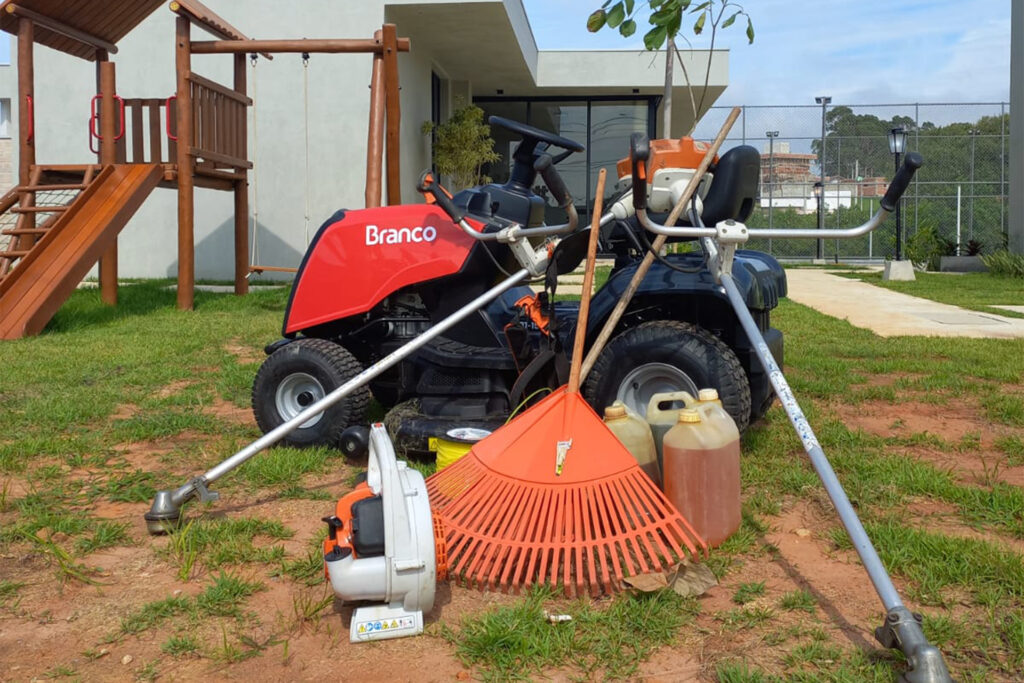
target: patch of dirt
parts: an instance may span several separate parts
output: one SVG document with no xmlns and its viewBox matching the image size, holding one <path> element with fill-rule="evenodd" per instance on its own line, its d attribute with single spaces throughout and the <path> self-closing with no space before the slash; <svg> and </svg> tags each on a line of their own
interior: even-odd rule
<svg viewBox="0 0 1024 683">
<path fill-rule="evenodd" d="M 243 345 L 237 338 L 229 340 L 222 348 L 232 355 L 241 362 L 245 364 L 262 362 L 266 357 L 262 348 Z"/>
<path fill-rule="evenodd" d="M 110 420 L 115 421 L 127 420 L 137 415 L 139 411 L 139 407 L 134 404 L 121 404 L 114 413 L 110 416 Z"/>
<path fill-rule="evenodd" d="M 205 410 L 205 412 L 229 422 L 250 426 L 254 425 L 255 422 L 251 407 L 240 407 L 217 396 L 213 401 Z"/>
<path fill-rule="evenodd" d="M 442 624 L 457 628 L 463 618 L 518 601 L 515 596 L 481 592 L 450 584 L 439 586 L 434 610 L 428 614 L 426 636 L 361 644 L 349 644 L 350 607 L 328 604 L 318 616 L 302 620 L 296 613 L 330 595 L 323 583 L 309 588 L 277 573 L 277 566 L 257 565 L 223 568 L 241 577 L 262 582 L 266 589 L 244 602 L 242 619 L 203 619 L 193 627 L 185 619 L 169 619 L 141 633 L 115 638 L 123 619 L 155 600 L 199 594 L 219 572 L 198 565 L 189 581 L 177 580 L 178 566 L 165 552 L 169 539 L 149 536 L 142 517 L 150 504 L 97 501 L 80 514 L 127 523 L 131 545 L 106 549 L 76 559 L 94 570 L 99 586 L 59 580 L 55 561 L 25 543 L 0 547 L 0 580 L 26 584 L 0 608 L 0 681 L 40 678 L 62 666 L 84 680 L 133 680 L 152 664 L 161 680 L 321 680 L 458 681 L 480 678 L 457 659 L 454 647 L 439 635 Z M 720 584 L 699 599 L 701 613 L 679 633 L 674 644 L 657 650 L 634 678 L 652 683 L 714 679 L 716 665 L 727 659 L 746 659 L 751 665 L 779 675 L 791 672 L 786 653 L 813 636 L 848 652 L 851 648 L 878 653 L 871 629 L 880 624 L 884 611 L 855 553 L 833 548 L 827 532 L 839 524 L 832 508 L 813 497 L 789 503 L 778 516 L 764 520 L 769 528 L 758 540 L 760 549 L 739 558 Z M 877 402 L 832 408 L 849 425 L 884 437 L 906 437 L 926 431 L 954 445 L 966 434 L 981 434 L 976 445 L 958 452 L 925 446 L 899 447 L 908 456 L 929 461 L 975 483 L 987 473 L 982 460 L 997 457 L 993 443 L 1003 433 L 993 429 L 974 405 L 957 404 L 955 409 L 915 400 L 896 404 Z M 307 475 L 297 484 L 330 494 L 329 500 L 290 500 L 266 491 L 249 491 L 244 478 L 232 474 L 221 483 L 222 500 L 209 506 L 190 506 L 189 516 L 274 519 L 296 532 L 283 542 L 257 538 L 257 545 L 282 545 L 289 559 L 305 557 L 340 495 L 348 490 L 353 467 L 341 457 L 328 475 Z M 175 472 L 169 484 L 197 471 L 191 459 L 169 464 L 160 460 L 170 452 L 213 452 L 218 437 L 187 431 L 168 439 L 115 445 L 113 450 L 133 469 Z M 993 534 L 966 527 L 953 506 L 923 499 L 910 501 L 904 513 L 916 526 L 961 538 L 993 538 Z M 171 656 L 160 649 L 171 636 L 194 635 L 204 648 L 204 656 Z M 252 425 L 251 411 L 218 399 L 204 409 L 228 422 Z M 816 602 L 812 613 L 781 608 L 780 599 L 799 589 L 810 593 Z M 257 655 L 230 663 L 217 653 L 225 640 L 244 652 L 249 642 L 262 648 Z M 764 582 L 764 593 L 742 607 L 732 600 L 741 585 Z M 737 625 L 738 615 L 757 608 L 771 613 L 769 620 L 753 626 Z M 25 475 L 7 475 L 9 502 L 28 492 Z M 1015 485 L 1024 485 L 1024 468 L 999 467 L 996 478 Z M 573 670 L 544 672 L 553 681 L 573 680 Z M 1024 554 L 1024 542 L 998 537 L 998 541 Z M 11 508 L 0 516 L 0 524 L 12 523 L 16 513 Z M 72 550 L 75 538 L 60 537 L 63 546 Z M 897 587 L 907 600 L 906 586 L 897 578 Z"/>
<path fill-rule="evenodd" d="M 979 411 L 972 406 L 962 402 L 952 406 L 912 401 L 893 403 L 882 401 L 867 401 L 854 405 L 837 404 L 832 406 L 849 428 L 858 429 L 884 437 L 903 437 L 927 432 L 951 443 L 958 443 L 965 435 L 982 433 L 982 426 L 988 426 Z"/>
<path fill-rule="evenodd" d="M 835 403 L 830 407 L 848 427 L 883 437 L 906 439 L 912 443 L 913 439 L 929 436 L 936 437 L 950 447 L 942 448 L 937 444 L 916 444 L 892 447 L 907 455 L 929 462 L 939 469 L 951 472 L 960 482 L 989 487 L 995 480 L 1024 488 L 1024 466 L 1011 466 L 1003 453 L 999 452 L 995 445 L 997 440 L 1008 435 L 1020 435 L 1022 431 L 1001 425 L 992 424 L 977 405 L 961 397 L 956 402 L 944 405 L 923 401 L 904 401 L 893 403 L 882 401 L 868 401 L 853 405 Z"/>
<path fill-rule="evenodd" d="M 186 388 L 196 383 L 195 380 L 178 380 L 158 390 L 155 395 L 156 398 L 166 398 L 179 393 Z"/>
</svg>

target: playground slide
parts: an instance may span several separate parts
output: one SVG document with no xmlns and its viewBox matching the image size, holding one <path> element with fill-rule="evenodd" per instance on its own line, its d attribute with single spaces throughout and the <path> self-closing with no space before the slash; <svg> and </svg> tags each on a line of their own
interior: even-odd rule
<svg viewBox="0 0 1024 683">
<path fill-rule="evenodd" d="M 162 166 L 155 164 L 107 165 L 35 246 L 0 283 L 0 339 L 14 339 L 39 333 L 102 255 L 115 241 L 117 236 L 162 178 Z"/>
</svg>

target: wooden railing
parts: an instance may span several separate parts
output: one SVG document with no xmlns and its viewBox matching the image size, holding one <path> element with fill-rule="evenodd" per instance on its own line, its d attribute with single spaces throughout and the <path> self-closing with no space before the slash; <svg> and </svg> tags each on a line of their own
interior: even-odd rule
<svg viewBox="0 0 1024 683">
<path fill-rule="evenodd" d="M 176 126 L 176 108 L 173 99 L 135 98 L 124 100 L 125 113 L 124 118 L 125 134 L 117 141 L 117 155 L 118 163 L 175 163 L 177 150 L 173 137 Z M 168 105 L 170 109 L 169 116 L 167 111 Z"/>
<path fill-rule="evenodd" d="M 193 143 L 189 148 L 189 154 L 218 166 L 227 166 L 237 169 L 252 169 L 252 164 L 246 157 L 246 142 L 245 138 L 247 109 L 252 103 L 251 99 L 236 91 L 194 73 L 188 73 L 186 77 L 190 85 L 193 126 Z"/>
</svg>

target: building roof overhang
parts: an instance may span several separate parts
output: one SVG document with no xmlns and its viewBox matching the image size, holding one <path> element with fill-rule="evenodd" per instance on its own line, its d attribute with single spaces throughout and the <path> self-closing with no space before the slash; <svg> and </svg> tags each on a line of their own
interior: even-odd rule
<svg viewBox="0 0 1024 683">
<path fill-rule="evenodd" d="M 397 24 L 401 33 L 411 37 L 414 51 L 421 50 L 432 55 L 436 66 L 449 79 L 471 81 L 474 96 L 499 95 L 521 97 L 582 95 L 662 95 L 664 88 L 664 53 L 632 50 L 538 50 L 521 0 L 386 0 L 386 20 Z M 681 108 L 691 112 L 690 91 L 696 103 L 702 100 L 701 115 L 724 91 L 728 83 L 728 50 L 684 50 L 679 53 L 687 69 L 675 68 L 673 72 L 673 95 L 686 104 Z M 698 74 L 696 86 L 688 86 L 684 73 Z"/>
</svg>

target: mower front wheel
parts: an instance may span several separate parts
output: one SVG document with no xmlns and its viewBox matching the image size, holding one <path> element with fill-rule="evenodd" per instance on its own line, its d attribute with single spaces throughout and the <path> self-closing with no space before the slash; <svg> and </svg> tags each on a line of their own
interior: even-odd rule
<svg viewBox="0 0 1024 683">
<path fill-rule="evenodd" d="M 291 419 L 362 371 L 360 363 L 344 347 L 324 339 L 304 338 L 283 346 L 272 353 L 262 365 L 254 381 L 252 393 L 252 407 L 257 424 L 265 434 Z M 309 419 L 285 437 L 280 443 L 298 447 L 322 445 L 334 447 L 338 445 L 342 432 L 351 425 L 360 424 L 364 420 L 369 402 L 369 393 L 365 386 L 358 388 L 334 405 Z"/>
<path fill-rule="evenodd" d="M 599 413 L 616 400 L 621 400 L 633 411 L 644 417 L 650 397 L 657 393 L 686 391 L 695 396 L 700 388 L 716 388 L 725 409 L 733 418 L 740 431 L 744 431 L 749 423 L 751 411 L 751 399 L 749 383 L 740 361 L 727 345 L 708 331 L 693 324 L 667 320 L 659 320 L 645 323 L 621 333 L 608 344 L 598 357 L 583 387 L 583 395 Z"/>
</svg>

